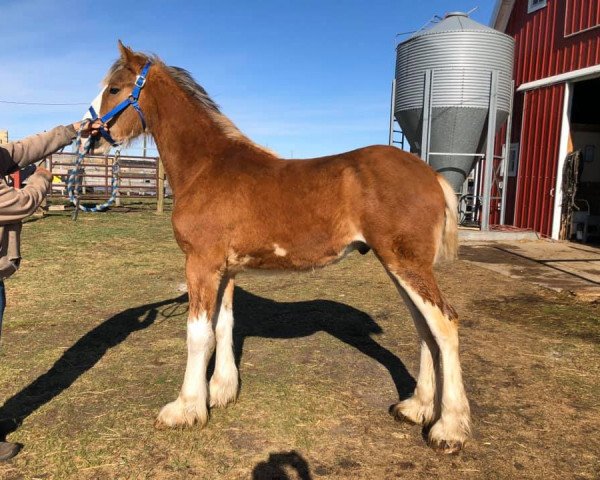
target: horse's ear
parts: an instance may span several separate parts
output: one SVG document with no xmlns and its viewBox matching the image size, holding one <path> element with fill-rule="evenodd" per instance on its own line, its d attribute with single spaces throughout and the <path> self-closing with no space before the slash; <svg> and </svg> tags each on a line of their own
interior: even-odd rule
<svg viewBox="0 0 600 480">
<path fill-rule="evenodd" d="M 126 63 L 130 63 L 133 59 L 134 58 L 134 54 L 132 50 L 124 45 L 121 40 L 118 40 L 118 46 L 121 56 L 121 57 Z"/>
</svg>

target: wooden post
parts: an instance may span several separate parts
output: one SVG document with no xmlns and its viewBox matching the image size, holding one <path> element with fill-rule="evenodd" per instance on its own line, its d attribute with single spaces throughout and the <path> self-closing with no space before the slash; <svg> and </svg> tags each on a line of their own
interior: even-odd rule
<svg viewBox="0 0 600 480">
<path fill-rule="evenodd" d="M 165 173 L 163 164 L 160 158 L 158 159 L 157 180 L 157 214 L 162 214 L 164 211 L 165 181 Z"/>
<path fill-rule="evenodd" d="M 121 195 L 120 190 L 121 184 L 120 179 L 120 175 L 117 175 L 117 192 L 115 198 L 115 206 L 120 207 L 121 205 Z M 111 171 L 112 171 L 114 176 L 114 170 L 115 166 L 116 158 L 117 157 L 113 156 L 112 160 Z"/>
</svg>

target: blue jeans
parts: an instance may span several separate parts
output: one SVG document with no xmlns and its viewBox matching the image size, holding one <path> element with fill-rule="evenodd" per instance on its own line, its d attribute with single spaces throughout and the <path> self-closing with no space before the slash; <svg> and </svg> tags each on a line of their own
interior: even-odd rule
<svg viewBox="0 0 600 480">
<path fill-rule="evenodd" d="M 2 322 L 5 308 L 6 304 L 6 298 L 4 282 L 3 280 L 0 280 L 0 336 L 1 338 Z"/>
</svg>

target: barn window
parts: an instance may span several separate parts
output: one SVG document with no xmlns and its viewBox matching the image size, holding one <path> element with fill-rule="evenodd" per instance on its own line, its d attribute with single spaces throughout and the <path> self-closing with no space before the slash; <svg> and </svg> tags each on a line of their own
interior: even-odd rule
<svg viewBox="0 0 600 480">
<path fill-rule="evenodd" d="M 528 13 L 531 13 L 544 7 L 547 5 L 547 0 L 528 0 Z"/>
</svg>

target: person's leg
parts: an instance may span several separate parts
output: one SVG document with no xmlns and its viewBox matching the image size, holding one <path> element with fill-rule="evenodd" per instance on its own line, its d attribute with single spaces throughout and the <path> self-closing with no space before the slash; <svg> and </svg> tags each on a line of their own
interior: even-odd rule
<svg viewBox="0 0 600 480">
<path fill-rule="evenodd" d="M 15 443 L 9 442 L 0 441 L 0 461 L 5 461 L 15 456 L 19 452 L 21 445 Z M 0 339 L 1 337 L 2 321 L 6 303 L 5 290 L 4 281 L 0 279 Z"/>
<path fill-rule="evenodd" d="M 3 317 L 6 304 L 6 299 L 4 281 L 0 279 L 0 338 L 1 340 L 2 325 Z"/>
</svg>

